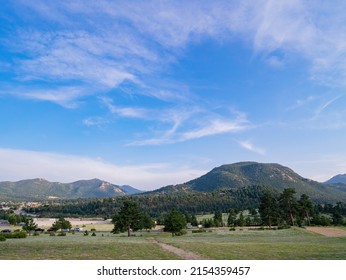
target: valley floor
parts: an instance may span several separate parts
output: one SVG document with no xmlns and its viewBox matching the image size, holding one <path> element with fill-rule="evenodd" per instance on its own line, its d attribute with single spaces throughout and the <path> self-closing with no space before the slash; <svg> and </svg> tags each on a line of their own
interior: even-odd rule
<svg viewBox="0 0 346 280">
<path fill-rule="evenodd" d="M 38 236 L 29 236 L 24 239 L 9 239 L 0 243 L 0 260 L 33 260 L 44 259 L 67 260 L 155 260 L 202 259 L 226 260 L 231 259 L 258 260 L 321 260 L 325 259 L 336 260 L 346 260 L 346 236 L 332 237 L 300 228 L 293 228 L 282 230 L 242 230 L 230 231 L 226 228 L 202 233 L 193 233 L 189 230 L 186 235 L 172 237 L 170 233 L 156 232 L 139 232 L 134 236 L 129 238 L 122 234 L 114 235 L 110 233 L 111 225 L 97 225 L 86 225 L 86 230 L 96 227 L 96 236 L 85 236 L 80 232 L 73 234 L 68 232 L 66 236 L 49 236 L 49 234 L 42 234 Z M 331 228 L 336 230 L 346 232 L 346 228 Z"/>
</svg>

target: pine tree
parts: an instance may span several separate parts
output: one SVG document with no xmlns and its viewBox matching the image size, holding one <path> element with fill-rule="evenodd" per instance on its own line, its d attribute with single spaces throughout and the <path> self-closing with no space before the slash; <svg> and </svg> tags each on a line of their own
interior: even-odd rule
<svg viewBox="0 0 346 280">
<path fill-rule="evenodd" d="M 262 220 L 264 225 L 269 226 L 270 229 L 272 225 L 277 223 L 278 215 L 278 206 L 276 200 L 270 193 L 266 192 L 262 197 L 260 202 L 259 211 Z"/>
<path fill-rule="evenodd" d="M 175 209 L 172 209 L 170 213 L 167 216 L 165 220 L 165 224 L 164 231 L 169 232 L 171 232 L 173 236 L 180 232 L 181 232 L 182 229 L 186 227 L 186 223 L 185 216 L 181 213 Z"/>
<path fill-rule="evenodd" d="M 128 200 L 124 201 L 123 205 L 120 210 L 119 213 L 114 216 L 112 220 L 114 227 L 112 231 L 114 233 L 127 231 L 129 238 L 131 230 L 136 231 L 143 228 L 143 215 L 141 215 L 139 208 L 136 202 Z"/>
<path fill-rule="evenodd" d="M 280 195 L 279 200 L 280 209 L 282 210 L 284 219 L 285 219 L 287 223 L 291 225 L 295 225 L 295 216 L 297 212 L 298 208 L 298 203 L 295 196 L 296 192 L 295 189 L 291 188 L 286 188 L 288 189 L 284 189 L 283 193 Z"/>
</svg>

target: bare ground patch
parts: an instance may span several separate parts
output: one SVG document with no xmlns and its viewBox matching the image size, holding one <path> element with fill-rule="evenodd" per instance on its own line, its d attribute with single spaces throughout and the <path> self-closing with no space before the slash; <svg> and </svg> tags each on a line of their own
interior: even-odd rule
<svg viewBox="0 0 346 280">
<path fill-rule="evenodd" d="M 183 259 L 188 260 L 203 260 L 208 259 L 207 257 L 196 254 L 192 252 L 181 249 L 168 244 L 162 243 L 153 238 L 148 238 L 149 242 L 156 244 L 157 244 L 164 250 L 173 253 L 177 255 Z"/>
<path fill-rule="evenodd" d="M 346 236 L 346 230 L 340 229 L 340 228 L 322 227 L 306 227 L 307 230 L 324 235 L 330 237 L 342 237 Z"/>
</svg>

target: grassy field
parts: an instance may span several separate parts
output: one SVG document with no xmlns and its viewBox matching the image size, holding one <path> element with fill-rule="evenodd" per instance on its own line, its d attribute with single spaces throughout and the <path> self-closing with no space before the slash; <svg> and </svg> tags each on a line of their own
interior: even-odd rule
<svg viewBox="0 0 346 280">
<path fill-rule="evenodd" d="M 0 242 L 0 259 L 5 260 L 12 260 L 16 259 L 23 260 L 51 259 L 66 260 L 108 260 L 116 259 L 127 260 L 164 259 L 178 259 L 176 255 L 160 249 L 158 245 L 152 244 L 144 237 L 132 237 L 128 238 L 121 235 L 114 235 L 108 232 L 96 232 L 96 236 L 84 236 L 82 232 L 73 234 L 69 233 L 65 236 L 49 236 L 49 234 L 42 234 L 38 236 L 29 236 L 23 239 L 9 239 L 4 242 Z"/>
<path fill-rule="evenodd" d="M 9 239 L 4 242 L 0 242 L 0 259 L 19 259 L 23 260 L 30 259 L 68 259 L 72 260 L 85 259 L 110 259 L 133 260 L 160 259 L 180 259 L 177 255 L 163 250 L 157 244 L 151 243 L 150 239 L 154 238 L 160 242 L 169 244 L 179 248 L 199 254 L 211 259 L 257 259 L 264 260 L 287 259 L 337 259 L 346 260 L 346 237 L 327 237 L 299 228 L 270 231 L 259 231 L 239 230 L 235 231 L 221 230 L 213 230 L 213 232 L 195 233 L 190 232 L 183 236 L 173 237 L 168 233 L 152 232 L 136 233 L 137 236 L 128 238 L 123 235 L 116 235 L 110 234 L 106 225 L 101 225 L 103 232 L 97 231 L 96 236 L 83 236 L 83 233 L 67 234 L 67 236 L 51 236 L 44 234 L 37 236 L 29 236 L 24 239 Z M 96 227 L 98 231 L 102 229 Z"/>
<path fill-rule="evenodd" d="M 299 228 L 290 228 L 292 229 L 264 231 L 242 231 L 238 230 L 234 232 L 221 231 L 217 232 L 196 233 L 169 239 L 160 237 L 159 240 L 168 244 L 209 257 L 211 259 L 225 259 L 272 260 L 281 259 L 292 260 L 296 259 L 300 260 L 331 259 L 337 259 L 346 260 L 346 237 L 327 237 Z"/>
</svg>

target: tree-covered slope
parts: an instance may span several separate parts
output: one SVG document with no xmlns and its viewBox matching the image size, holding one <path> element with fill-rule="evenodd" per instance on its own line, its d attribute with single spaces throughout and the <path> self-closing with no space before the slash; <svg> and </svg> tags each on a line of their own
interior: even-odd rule
<svg viewBox="0 0 346 280">
<path fill-rule="evenodd" d="M 215 168 L 206 174 L 200 177 L 180 185 L 170 186 L 158 190 L 159 192 L 170 193 L 185 191 L 210 192 L 225 189 L 236 189 L 256 185 L 270 187 L 280 192 L 287 188 L 295 188 L 297 195 L 306 194 L 314 201 L 320 203 L 342 201 L 346 201 L 346 194 L 330 186 L 304 178 L 299 175 L 289 168 L 278 164 L 250 162 L 238 162 L 240 163 L 228 164 Z"/>
</svg>

